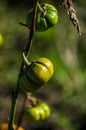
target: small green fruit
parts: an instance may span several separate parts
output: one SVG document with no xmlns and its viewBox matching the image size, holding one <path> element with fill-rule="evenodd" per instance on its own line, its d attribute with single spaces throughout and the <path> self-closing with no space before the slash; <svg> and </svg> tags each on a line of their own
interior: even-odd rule
<svg viewBox="0 0 86 130">
<path fill-rule="evenodd" d="M 46 20 L 48 24 L 48 26 L 49 28 L 54 26 L 58 21 L 58 11 L 57 10 L 53 5 L 49 4 L 45 4 L 47 11 L 46 15 L 45 16 Z"/>
<path fill-rule="evenodd" d="M 0 34 L 0 48 L 3 44 L 4 40 L 2 34 Z"/>
<path fill-rule="evenodd" d="M 24 113 L 24 117 L 28 120 L 33 122 L 38 121 L 44 120 L 50 116 L 51 112 L 50 107 L 47 105 L 49 104 L 47 104 L 43 102 L 44 103 L 42 103 L 37 106 L 29 108 L 26 108 L 25 112 Z"/>
<path fill-rule="evenodd" d="M 49 80 L 52 76 L 54 72 L 53 64 L 52 63 L 49 59 L 45 58 L 39 58 L 39 59 L 26 68 L 25 72 L 21 75 L 19 79 L 20 85 L 21 87 L 27 91 L 32 92 L 36 91 L 37 90 L 49 81 Z"/>
<path fill-rule="evenodd" d="M 33 121 L 39 121 L 40 120 L 40 116 L 39 109 L 35 108 L 37 107 L 33 107 L 31 108 L 27 108 L 24 113 L 24 116 L 27 120 L 35 122 Z"/>
<path fill-rule="evenodd" d="M 44 103 L 41 103 L 40 106 L 45 112 L 45 118 L 48 118 L 50 116 L 51 112 L 51 110 L 48 104 Z"/>
<path fill-rule="evenodd" d="M 58 12 L 56 8 L 52 5 L 50 4 L 46 4 L 46 3 L 41 6 L 41 7 L 43 10 L 41 13 L 38 9 L 37 11 L 35 25 L 36 25 L 35 28 L 36 26 L 36 31 L 45 31 L 50 28 L 54 26 L 58 21 Z M 31 28 L 32 18 L 33 10 L 32 10 L 27 14 L 26 21 L 26 25 L 29 27 L 27 28 Z"/>
<path fill-rule="evenodd" d="M 45 120 L 45 116 L 46 117 L 44 109 L 43 109 L 40 105 L 36 107 L 39 111 L 40 116 L 40 120 Z"/>
</svg>

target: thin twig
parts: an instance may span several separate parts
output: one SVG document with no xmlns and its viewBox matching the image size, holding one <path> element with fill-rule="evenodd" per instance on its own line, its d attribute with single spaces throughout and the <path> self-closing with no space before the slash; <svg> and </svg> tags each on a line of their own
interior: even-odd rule
<svg viewBox="0 0 86 130">
<path fill-rule="evenodd" d="M 19 22 L 19 24 L 25 27 L 26 27 L 28 26 L 24 23 Z"/>
</svg>

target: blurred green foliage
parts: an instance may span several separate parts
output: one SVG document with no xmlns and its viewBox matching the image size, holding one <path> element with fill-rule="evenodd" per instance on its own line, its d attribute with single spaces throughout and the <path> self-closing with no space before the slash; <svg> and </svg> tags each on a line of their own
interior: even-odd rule
<svg viewBox="0 0 86 130">
<path fill-rule="evenodd" d="M 68 17 L 64 8 L 57 6 L 59 5 L 59 1 L 55 1 L 49 0 L 47 2 L 52 3 L 58 9 L 59 13 L 59 20 L 56 26 L 49 30 L 41 33 L 37 32 L 35 34 L 31 52 L 30 57 L 31 61 L 36 59 L 40 57 L 46 57 L 50 58 L 54 65 L 55 69 L 54 75 L 50 82 L 37 92 L 35 94 L 39 96 L 40 99 L 40 94 L 38 93 L 44 94 L 45 98 L 43 96 L 43 99 L 51 104 L 52 110 L 52 115 L 50 119 L 51 120 L 56 123 L 56 130 L 85 130 L 86 128 L 86 43 L 86 8 L 86 4 L 85 0 L 76 0 L 74 4 L 76 11 L 80 24 L 82 32 L 82 36 L 78 36 L 76 29 L 73 26 Z M 27 1 L 29 0 L 24 1 L 14 0 L 0 0 L 0 34 L 2 34 L 4 41 L 2 45 L 1 47 L 0 45 L 0 88 L 1 92 L 4 90 L 4 92 L 12 88 L 14 89 L 16 87 L 16 83 L 22 59 L 22 58 L 21 54 L 27 44 L 29 32 L 28 29 L 18 24 L 21 22 L 25 23 L 25 19 L 26 15 L 31 8 L 32 6 L 32 1 Z M 1 99 L 2 94 L 1 93 L 0 99 L 1 104 L 0 105 L 0 106 L 1 111 L 3 107 Z M 43 0 L 40 2 L 42 3 L 47 1 Z"/>
</svg>

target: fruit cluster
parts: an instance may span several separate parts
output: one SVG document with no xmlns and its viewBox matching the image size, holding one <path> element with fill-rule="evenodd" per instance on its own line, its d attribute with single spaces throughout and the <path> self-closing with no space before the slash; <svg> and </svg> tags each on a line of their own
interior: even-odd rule
<svg viewBox="0 0 86 130">
<path fill-rule="evenodd" d="M 50 78 L 52 77 L 54 70 L 52 62 L 49 59 L 45 58 L 40 58 L 36 61 L 31 63 L 30 65 L 26 66 L 24 70 L 21 74 L 19 78 L 19 83 L 22 88 L 26 91 L 33 92 L 37 90 L 42 86 L 47 83 Z M 37 9 L 35 23 L 35 30 L 38 31 L 45 31 L 54 26 L 58 21 L 58 12 L 57 10 L 53 5 L 45 3 L 41 5 L 38 2 L 37 7 Z M 26 21 L 26 26 L 31 29 L 32 22 L 33 18 L 33 14 L 34 10 L 33 9 L 27 14 Z"/>
<path fill-rule="evenodd" d="M 24 51 L 23 56 L 24 65 L 23 68 L 19 76 L 19 84 L 22 89 L 28 92 L 34 92 L 47 83 L 51 78 L 54 72 L 54 68 L 52 63 L 49 59 L 44 57 L 40 58 L 36 61 L 32 62 L 29 62 Z M 27 15 L 26 19 L 26 23 L 25 25 L 30 29 L 32 29 L 33 18 L 34 16 L 35 27 L 35 31 L 36 31 L 40 32 L 45 31 L 54 26 L 58 21 L 58 12 L 56 8 L 53 5 L 45 3 L 46 4 L 40 5 L 38 2 L 37 8 L 36 17 L 35 19 L 35 14 L 33 17 L 34 11 L 34 9 L 31 10 Z M 26 108 L 24 112 L 24 116 L 27 120 L 32 121 L 39 121 L 47 119 L 50 116 L 51 112 L 50 107 L 45 103 L 41 103 L 41 104 L 34 106 L 33 106 L 30 108 Z M 27 52 L 26 53 L 27 55 Z"/>
<path fill-rule="evenodd" d="M 49 117 L 51 113 L 51 109 L 50 109 L 49 105 L 43 102 L 44 103 L 42 103 L 39 105 L 34 107 L 28 108 L 27 107 L 24 113 L 24 117 L 28 120 L 33 122 L 38 121 L 44 120 L 48 118 Z"/>
</svg>

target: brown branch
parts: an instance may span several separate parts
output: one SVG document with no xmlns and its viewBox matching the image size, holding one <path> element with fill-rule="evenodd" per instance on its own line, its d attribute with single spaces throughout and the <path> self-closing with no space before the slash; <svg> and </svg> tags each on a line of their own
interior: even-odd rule
<svg viewBox="0 0 86 130">
<path fill-rule="evenodd" d="M 66 8 L 67 12 L 67 14 L 68 14 L 70 19 L 72 22 L 74 26 L 77 30 L 78 34 L 81 35 L 81 30 L 80 26 L 79 21 L 76 15 L 76 10 L 74 9 L 72 0 L 61 0 L 61 5 L 62 5 Z"/>
</svg>

